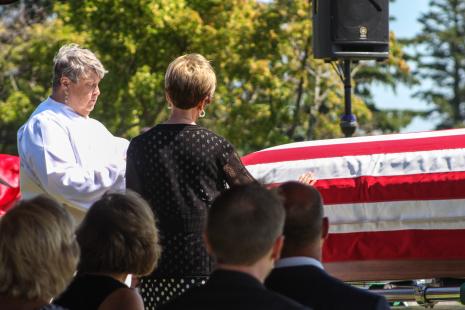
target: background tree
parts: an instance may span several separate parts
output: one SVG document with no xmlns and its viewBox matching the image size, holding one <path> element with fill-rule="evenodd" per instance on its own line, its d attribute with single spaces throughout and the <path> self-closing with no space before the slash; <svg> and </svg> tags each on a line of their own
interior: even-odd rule
<svg viewBox="0 0 465 310">
<path fill-rule="evenodd" d="M 39 22 L 23 27 L 25 36 L 0 43 L 0 50 L 14 50 L 14 56 L 0 62 L 3 78 L 7 86 L 0 96 L 0 119 L 2 130 L 11 140 L 0 140 L 0 151 L 15 153 L 16 130 L 38 103 L 50 93 L 51 65 L 53 55 L 63 43 L 77 42 L 89 47 L 96 52 L 109 72 L 101 84 L 102 93 L 93 116 L 101 121 L 115 134 L 130 137 L 137 135 L 143 127 L 151 126 L 166 119 L 168 115 L 164 95 L 164 73 L 169 62 L 179 55 L 191 52 L 201 53 L 211 60 L 218 76 L 218 85 L 213 104 L 207 108 L 207 118 L 201 120 L 201 124 L 226 136 L 244 153 L 275 145 L 298 140 L 340 137 L 339 118 L 343 110 L 343 89 L 338 77 L 329 65 L 312 58 L 311 35 L 311 0 L 278 0 L 267 2 L 251 0 L 91 0 L 77 1 L 55 2 L 48 17 Z M 364 132 L 369 133 L 374 129 L 395 131 L 405 123 L 386 117 L 381 129 L 373 121 L 381 113 L 370 106 L 370 94 L 366 86 L 372 83 L 393 83 L 401 76 L 409 76 L 408 68 L 404 64 L 401 46 L 393 38 L 391 59 L 380 67 L 371 63 L 360 63 L 354 80 L 360 80 L 360 90 L 354 97 L 354 109 Z M 3 28 L 6 35 L 10 32 Z"/>
<path fill-rule="evenodd" d="M 465 114 L 465 2 L 460 0 L 431 0 L 429 4 L 430 10 L 422 15 L 419 19 L 423 30 L 411 42 L 416 48 L 413 58 L 417 68 L 415 72 L 420 78 L 429 80 L 433 86 L 417 91 L 416 96 L 430 103 L 433 107 L 428 114 L 437 113 L 441 114 L 441 122 L 437 128 L 464 127 Z"/>
<path fill-rule="evenodd" d="M 403 128 L 411 123 L 412 119 L 417 116 L 425 116 L 424 112 L 415 111 L 408 108 L 408 102 L 405 102 L 405 109 L 380 109 L 376 107 L 371 89 L 372 85 L 382 85 L 389 88 L 395 93 L 399 84 L 410 86 L 418 85 L 418 81 L 412 73 L 409 64 L 407 63 L 408 55 L 405 54 L 404 49 L 407 44 L 402 40 L 397 40 L 395 35 L 391 30 L 390 37 L 390 55 L 388 60 L 383 62 L 367 61 L 360 62 L 355 68 L 353 74 L 356 81 L 355 94 L 361 97 L 373 115 L 373 121 L 367 124 L 362 125 L 362 130 L 368 133 L 374 132 L 391 133 L 399 132 Z"/>
<path fill-rule="evenodd" d="M 5 6 L 0 6 L 0 137 L 0 153 L 17 154 L 16 141 L 16 133 L 18 129 L 26 120 L 37 104 L 50 94 L 52 59 L 59 47 L 66 42 L 72 41 L 83 42 L 82 38 L 61 20 L 56 18 L 50 18 L 53 13 L 52 1 L 42 0 L 37 1 L 28 0 Z"/>
</svg>

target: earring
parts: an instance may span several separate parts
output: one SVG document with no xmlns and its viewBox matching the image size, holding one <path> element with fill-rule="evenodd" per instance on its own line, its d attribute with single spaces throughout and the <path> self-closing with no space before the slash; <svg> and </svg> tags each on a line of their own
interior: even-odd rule
<svg viewBox="0 0 465 310">
<path fill-rule="evenodd" d="M 64 93 L 65 91 L 65 104 L 68 104 L 69 94 L 68 95 L 68 90 L 66 87 Z"/>
<path fill-rule="evenodd" d="M 201 118 L 205 117 L 206 113 L 205 114 L 205 110 L 202 109 L 199 113 L 199 117 Z"/>
</svg>

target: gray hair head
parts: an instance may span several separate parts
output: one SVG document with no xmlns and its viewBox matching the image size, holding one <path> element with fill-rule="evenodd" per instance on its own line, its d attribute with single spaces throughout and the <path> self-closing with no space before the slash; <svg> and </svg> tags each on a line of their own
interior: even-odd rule
<svg viewBox="0 0 465 310">
<path fill-rule="evenodd" d="M 54 68 L 52 85 L 54 89 L 59 86 L 61 77 L 65 76 L 75 83 L 82 77 L 86 77 L 90 70 L 96 73 L 101 80 L 107 71 L 105 69 L 99 59 L 90 50 L 79 47 L 79 45 L 73 43 L 62 46 L 54 58 Z"/>
</svg>

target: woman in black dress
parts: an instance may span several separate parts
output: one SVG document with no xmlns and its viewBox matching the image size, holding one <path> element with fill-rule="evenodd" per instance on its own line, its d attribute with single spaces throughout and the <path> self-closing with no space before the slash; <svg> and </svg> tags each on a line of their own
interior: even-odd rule
<svg viewBox="0 0 465 310">
<path fill-rule="evenodd" d="M 233 146 L 224 138 L 196 124 L 197 118 L 205 116 L 205 107 L 211 102 L 216 86 L 216 76 L 209 62 L 200 54 L 190 54 L 179 57 L 170 64 L 165 75 L 165 92 L 169 106 L 172 110 L 170 118 L 165 122 L 154 127 L 132 140 L 128 149 L 126 178 L 127 188 L 137 191 L 149 202 L 157 217 L 163 251 L 159 266 L 153 274 L 141 279 L 140 288 L 146 308 L 150 309 L 182 294 L 191 287 L 203 284 L 212 270 L 212 259 L 208 254 L 203 242 L 202 235 L 208 209 L 216 196 L 228 187 L 255 181 L 243 165 Z"/>
<path fill-rule="evenodd" d="M 86 214 L 76 233 L 76 237 L 81 253 L 76 275 L 64 292 L 54 300 L 54 303 L 70 310 L 107 310 L 144 310 L 144 305 L 142 299 L 137 290 L 128 287 L 124 282 L 129 273 L 140 276 L 150 274 L 154 269 L 161 252 L 154 216 L 146 201 L 137 194 L 129 192 L 125 194 L 117 193 L 107 193 L 99 200 L 93 204 Z"/>
</svg>

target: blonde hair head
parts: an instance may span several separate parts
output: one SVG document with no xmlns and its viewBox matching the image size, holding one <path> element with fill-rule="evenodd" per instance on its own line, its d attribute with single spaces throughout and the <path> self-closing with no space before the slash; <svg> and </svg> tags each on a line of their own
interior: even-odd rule
<svg viewBox="0 0 465 310">
<path fill-rule="evenodd" d="M 21 201 L 5 215 L 0 220 L 0 294 L 27 300 L 41 299 L 47 301 L 64 290 L 75 272 L 79 255 L 79 248 L 74 237 L 74 223 L 72 217 L 63 207 L 53 200 L 44 196 L 39 196 L 30 200 Z"/>
<path fill-rule="evenodd" d="M 212 99 L 216 86 L 216 76 L 213 69 L 208 60 L 203 56 L 199 54 L 188 54 L 179 57 L 169 64 L 168 68 L 165 75 L 165 89 L 168 99 L 175 106 L 181 109 L 189 109 L 195 107 L 201 101 L 207 98 Z"/>
</svg>

